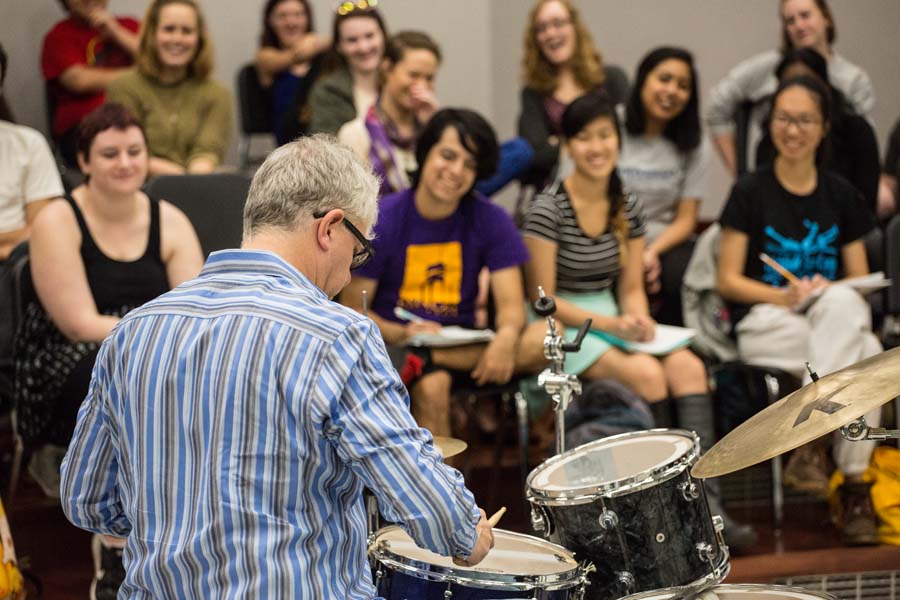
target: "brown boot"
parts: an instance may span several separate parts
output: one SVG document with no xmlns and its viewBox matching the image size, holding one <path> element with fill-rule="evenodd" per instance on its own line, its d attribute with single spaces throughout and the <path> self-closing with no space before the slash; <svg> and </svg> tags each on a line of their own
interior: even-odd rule
<svg viewBox="0 0 900 600">
<path fill-rule="evenodd" d="M 829 480 L 831 469 L 829 464 L 827 446 L 819 440 L 814 441 L 799 447 L 791 455 L 784 470 L 783 479 L 784 484 L 797 490 L 807 492 L 824 499 L 829 496 Z"/>
<path fill-rule="evenodd" d="M 837 490 L 840 498 L 840 506 L 839 525 L 841 529 L 842 540 L 845 545 L 853 546 L 878 545 L 877 522 L 870 496 L 871 482 L 848 480 Z"/>
</svg>

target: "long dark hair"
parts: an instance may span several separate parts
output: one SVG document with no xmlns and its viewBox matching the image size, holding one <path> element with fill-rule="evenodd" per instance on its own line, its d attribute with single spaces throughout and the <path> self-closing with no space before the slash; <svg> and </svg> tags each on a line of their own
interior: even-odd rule
<svg viewBox="0 0 900 600">
<path fill-rule="evenodd" d="M 614 125 L 620 148 L 621 146 L 621 127 L 614 107 L 606 94 L 601 92 L 589 92 L 570 103 L 563 113 L 561 120 L 561 129 L 565 138 L 569 140 L 573 138 L 595 120 L 602 118 L 610 119 Z M 623 184 L 617 166 L 611 171 L 607 188 L 607 194 L 610 203 L 609 212 L 609 219 L 614 233 L 620 244 L 620 254 L 623 264 L 626 257 L 626 249 L 625 242 L 628 236 L 628 225 L 625 213 L 625 197 Z"/>
<path fill-rule="evenodd" d="M 666 124 L 662 135 L 673 142 L 679 151 L 686 152 L 693 150 L 700 145 L 702 138 L 699 105 L 699 81 L 692 54 L 684 48 L 664 46 L 650 51 L 642 60 L 637 70 L 636 79 L 626 106 L 625 127 L 631 135 L 642 135 L 646 128 L 646 112 L 641 97 L 643 88 L 651 71 L 663 61 L 671 59 L 680 60 L 688 65 L 691 75 L 691 83 L 690 96 L 686 105 L 680 113 Z"/>
<path fill-rule="evenodd" d="M 816 152 L 815 163 L 821 167 L 829 157 L 829 148 L 827 142 L 827 133 L 831 123 L 831 115 L 832 111 L 831 98 L 828 87 L 815 77 L 804 75 L 788 79 L 780 83 L 776 91 L 773 95 L 769 112 L 767 116 L 767 123 L 771 123 L 778 97 L 786 90 L 793 87 L 801 87 L 809 92 L 818 106 L 821 114 L 825 134 L 820 142 Z"/>
<path fill-rule="evenodd" d="M 416 143 L 415 154 L 418 167 L 412 178 L 412 188 L 417 187 L 429 152 L 436 145 L 447 128 L 451 126 L 455 129 L 464 148 L 476 159 L 476 181 L 489 177 L 496 172 L 499 159 L 499 146 L 494 128 L 482 116 L 472 110 L 460 108 L 444 108 L 435 113 L 422 130 Z"/>
<path fill-rule="evenodd" d="M 3 93 L 3 86 L 7 73 L 8 57 L 4 48 L 0 43 L 0 120 L 11 122 L 14 122 L 11 110 Z"/>
<path fill-rule="evenodd" d="M 269 19 L 272 13 L 279 4 L 288 0 L 267 0 L 263 13 L 263 31 L 260 42 L 260 47 L 267 47 L 282 48 L 281 44 L 274 30 L 269 23 Z M 303 5 L 307 16 L 307 29 L 305 33 L 315 32 L 312 8 L 310 4 L 307 0 L 296 0 Z"/>
<path fill-rule="evenodd" d="M 366 8 L 355 8 L 348 12 L 335 11 L 332 27 L 332 46 L 326 56 L 324 66 L 324 73 L 329 73 L 341 68 L 347 67 L 346 59 L 339 53 L 338 48 L 340 40 L 340 28 L 341 24 L 348 20 L 355 18 L 370 18 L 375 20 L 382 34 L 384 40 L 384 44 L 387 44 L 389 36 L 385 20 L 377 8 L 370 6 Z"/>
</svg>

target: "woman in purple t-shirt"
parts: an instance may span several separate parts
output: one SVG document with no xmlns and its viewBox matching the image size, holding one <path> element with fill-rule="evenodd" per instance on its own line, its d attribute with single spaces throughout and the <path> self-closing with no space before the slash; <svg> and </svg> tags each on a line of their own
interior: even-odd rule
<svg viewBox="0 0 900 600">
<path fill-rule="evenodd" d="M 403 347 L 416 333 L 435 332 L 445 325 L 474 326 L 479 272 L 486 267 L 490 273 L 490 288 L 496 308 L 495 337 L 488 343 L 449 348 L 417 349 L 408 355 L 401 375 L 410 390 L 412 411 L 418 423 L 437 436 L 450 434 L 449 405 L 453 371 L 467 373 L 476 384 L 508 382 L 516 368 L 516 345 L 525 320 L 520 266 L 527 260 L 527 251 L 511 219 L 501 207 L 492 204 L 472 189 L 476 180 L 492 174 L 498 162 L 498 144 L 491 126 L 475 112 L 462 109 L 441 109 L 423 129 L 416 145 L 416 158 L 419 168 L 413 179 L 413 188 L 381 199 L 373 244 L 375 253 L 372 261 L 355 272 L 341 296 L 342 302 L 360 311 L 363 290 L 372 301 L 369 316 L 377 323 L 387 344 Z M 401 320 L 395 313 L 396 307 L 412 313 L 417 320 Z"/>
</svg>

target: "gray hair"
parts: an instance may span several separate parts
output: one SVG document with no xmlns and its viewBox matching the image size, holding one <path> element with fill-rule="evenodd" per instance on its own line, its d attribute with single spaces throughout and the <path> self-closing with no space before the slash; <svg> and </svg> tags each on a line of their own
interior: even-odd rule
<svg viewBox="0 0 900 600">
<path fill-rule="evenodd" d="M 336 208 L 344 210 L 347 214 L 373 226 L 377 216 L 378 179 L 349 148 L 340 144 L 331 136 L 319 134 L 301 138 L 278 148 L 270 154 L 254 175 L 243 212 L 243 234 L 246 240 L 262 228 L 292 229 L 315 214 Z"/>
</svg>

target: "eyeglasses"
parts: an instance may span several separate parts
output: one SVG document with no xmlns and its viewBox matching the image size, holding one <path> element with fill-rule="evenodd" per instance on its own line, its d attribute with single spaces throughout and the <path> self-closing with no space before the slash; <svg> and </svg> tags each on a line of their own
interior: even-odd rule
<svg viewBox="0 0 900 600">
<path fill-rule="evenodd" d="M 571 19 L 556 18 L 534 24 L 534 30 L 535 34 L 542 34 L 551 29 L 560 29 L 570 24 L 571 24 Z"/>
<path fill-rule="evenodd" d="M 365 265 L 374 257 L 375 253 L 374 249 L 371 243 L 345 216 L 342 221 L 349 231 L 360 243 L 362 247 L 360 250 L 355 250 L 350 265 L 350 270 L 355 270 Z M 316 219 L 324 218 L 328 211 L 319 211 L 312 216 Z"/>
<path fill-rule="evenodd" d="M 375 8 L 378 4 L 378 0 L 357 0 L 356 2 L 346 1 L 340 4 L 337 9 L 337 13 L 342 16 L 345 16 L 358 9 L 363 10 L 370 8 Z"/>
<path fill-rule="evenodd" d="M 822 124 L 822 120 L 812 115 L 807 114 L 803 114 L 797 117 L 794 117 L 785 113 L 778 112 L 773 115 L 772 120 L 775 125 L 783 129 L 787 129 L 792 124 L 802 131 L 809 131 Z"/>
</svg>

